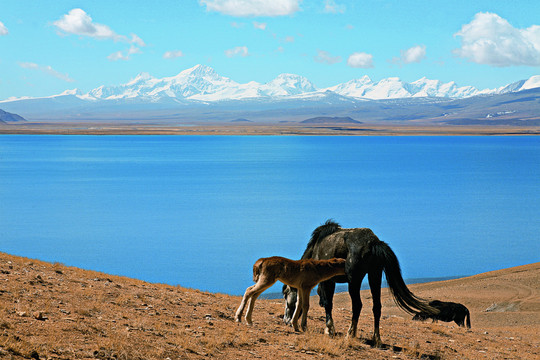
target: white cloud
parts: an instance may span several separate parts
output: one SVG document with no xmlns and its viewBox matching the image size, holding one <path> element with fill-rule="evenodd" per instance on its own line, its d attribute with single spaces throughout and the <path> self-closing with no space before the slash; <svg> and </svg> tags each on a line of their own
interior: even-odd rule
<svg viewBox="0 0 540 360">
<path fill-rule="evenodd" d="M 240 17 L 261 16 L 280 16 L 291 15 L 300 10 L 299 4 L 303 0 L 199 0 L 200 5 L 206 5 L 207 11 L 215 11 L 227 15 Z"/>
<path fill-rule="evenodd" d="M 262 30 L 265 30 L 267 25 L 266 23 L 253 22 L 253 24 L 254 28 Z"/>
<path fill-rule="evenodd" d="M 145 42 L 139 37 L 135 34 L 131 34 L 131 40 L 130 42 L 139 46 L 142 47 L 146 46 Z"/>
<path fill-rule="evenodd" d="M 9 33 L 7 28 L 0 20 L 0 36 L 7 35 Z"/>
<path fill-rule="evenodd" d="M 63 74 L 57 71 L 50 66 L 48 65 L 40 65 L 35 63 L 29 62 L 20 62 L 19 66 L 26 69 L 31 69 L 40 71 L 47 74 L 64 81 L 69 82 L 73 82 L 75 81 L 71 78 L 70 78 L 68 74 Z"/>
<path fill-rule="evenodd" d="M 83 10 L 79 8 L 76 8 L 69 11 L 69 13 L 64 15 L 52 24 L 65 34 L 71 34 L 99 39 L 105 39 L 130 43 L 140 46 L 146 46 L 143 40 L 135 34 L 131 34 L 130 37 L 124 35 L 120 35 L 116 33 L 106 25 L 93 22 L 92 18 Z"/>
<path fill-rule="evenodd" d="M 356 68 L 370 68 L 374 67 L 373 62 L 373 55 L 362 52 L 355 52 L 348 57 L 347 64 L 348 66 Z"/>
<path fill-rule="evenodd" d="M 168 51 L 164 53 L 163 58 L 166 59 L 172 59 L 185 56 L 184 55 L 183 52 L 179 50 L 175 50 L 171 51 Z"/>
<path fill-rule="evenodd" d="M 30 69 L 39 69 L 39 65 L 35 63 L 27 62 L 22 62 L 18 64 L 20 65 L 19 66 L 23 68 Z"/>
<path fill-rule="evenodd" d="M 339 56 L 332 56 L 329 52 L 322 50 L 317 50 L 318 54 L 314 57 L 314 60 L 319 63 L 333 64 L 337 63 L 341 61 L 341 57 Z"/>
<path fill-rule="evenodd" d="M 133 45 L 127 50 L 125 51 L 118 51 L 109 55 L 107 58 L 111 61 L 115 61 L 122 60 L 126 61 L 130 59 L 133 54 L 141 53 L 141 50 L 137 47 Z"/>
<path fill-rule="evenodd" d="M 325 0 L 325 5 L 324 12 L 329 13 L 344 13 L 345 11 L 345 5 L 340 5 L 336 4 L 335 0 Z"/>
<path fill-rule="evenodd" d="M 401 50 L 401 57 L 397 58 L 397 57 L 392 60 L 393 63 L 406 64 L 414 63 L 418 63 L 422 61 L 425 57 L 426 53 L 426 45 L 418 45 L 405 50 Z"/>
<path fill-rule="evenodd" d="M 117 34 L 107 26 L 102 24 L 94 23 L 91 17 L 83 10 L 79 8 L 76 8 L 71 10 L 60 19 L 52 23 L 58 28 L 58 29 L 68 34 L 73 34 L 101 39 L 112 39 L 116 41 L 121 40 L 123 37 Z"/>
<path fill-rule="evenodd" d="M 291 43 L 295 41 L 295 40 L 294 36 L 287 36 L 282 40 L 287 43 Z"/>
<path fill-rule="evenodd" d="M 245 57 L 249 55 L 248 48 L 245 46 L 239 46 L 232 49 L 229 49 L 225 51 L 225 55 L 230 58 L 238 56 Z"/>
<path fill-rule="evenodd" d="M 496 14 L 487 12 L 483 13 L 481 12 L 476 14 L 473 20 L 469 23 L 462 26 L 461 30 L 453 35 L 461 38 L 461 48 L 454 50 L 456 55 L 476 63 L 502 67 L 517 65 L 536 66 L 540 66 L 540 26 L 534 25 L 525 29 L 519 29 L 512 26 L 507 20 L 502 18 Z"/>
</svg>

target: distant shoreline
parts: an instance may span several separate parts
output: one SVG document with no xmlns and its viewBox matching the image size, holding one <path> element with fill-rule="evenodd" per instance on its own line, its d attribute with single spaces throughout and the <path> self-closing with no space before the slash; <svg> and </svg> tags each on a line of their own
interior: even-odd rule
<svg viewBox="0 0 540 360">
<path fill-rule="evenodd" d="M 435 277 L 413 278 L 403 279 L 407 285 L 416 284 L 421 284 L 426 283 L 443 281 L 450 280 L 459 279 L 471 276 L 472 275 L 459 275 L 455 276 Z M 260 295 L 261 299 L 282 299 L 282 294 L 278 292 L 272 292 L 266 294 L 264 293 Z M 347 284 L 336 284 L 335 293 L 343 293 L 348 291 L 348 287 Z M 364 281 L 361 286 L 361 290 L 368 290 L 369 288 L 367 281 Z M 311 291 L 311 296 L 317 295 L 317 289 L 316 287 Z M 387 288 L 388 286 L 384 279 L 382 283 L 382 288 Z"/>
<path fill-rule="evenodd" d="M 413 124 L 409 125 L 353 124 L 216 124 L 175 124 L 143 123 L 139 124 L 131 123 L 104 123 L 100 122 L 92 123 L 79 123 L 52 122 L 44 123 L 0 124 L 0 134 L 53 135 L 280 135 L 285 136 L 289 135 L 340 136 L 446 136 L 515 135 L 540 135 L 540 127 L 496 126 L 487 126 L 465 125 L 460 126 L 438 125 L 421 125 Z"/>
</svg>

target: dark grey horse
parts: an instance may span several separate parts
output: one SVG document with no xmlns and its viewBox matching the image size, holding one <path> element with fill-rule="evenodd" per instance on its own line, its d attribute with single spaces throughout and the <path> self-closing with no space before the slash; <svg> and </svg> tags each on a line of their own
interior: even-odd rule
<svg viewBox="0 0 540 360">
<path fill-rule="evenodd" d="M 440 311 L 428 305 L 426 301 L 417 297 L 409 290 L 404 282 L 397 257 L 388 245 L 382 241 L 368 228 L 343 229 L 335 221 L 329 220 L 324 224 L 315 229 L 301 259 L 311 258 L 318 259 L 343 258 L 347 260 L 345 267 L 346 276 L 338 276 L 319 284 L 318 292 L 320 297 L 320 306 L 325 307 L 326 317 L 326 324 L 325 333 L 333 335 L 335 331 L 332 317 L 333 297 L 336 283 L 348 283 L 348 288 L 352 303 L 352 319 L 348 332 L 348 336 L 356 337 L 358 321 L 362 306 L 360 295 L 360 288 L 363 279 L 367 273 L 373 300 L 374 328 L 373 337 L 374 346 L 380 347 L 382 343 L 380 338 L 379 327 L 381 312 L 381 283 L 384 270 L 388 284 L 396 304 L 408 313 L 415 314 L 419 311 L 430 314 L 436 314 Z M 287 322 L 291 313 L 289 307 L 294 303 L 296 291 L 284 287 L 283 294 L 287 301 L 284 321 Z"/>
<path fill-rule="evenodd" d="M 465 326 L 465 320 L 466 322 L 467 328 L 471 328 L 470 313 L 468 309 L 463 305 L 459 303 L 449 302 L 444 302 L 437 300 L 429 301 L 429 305 L 439 310 L 439 314 L 434 315 L 425 313 L 426 312 L 420 312 L 413 316 L 412 320 L 425 320 L 431 318 L 435 322 L 439 320 L 447 322 L 451 322 L 454 321 L 458 326 L 463 327 Z"/>
</svg>

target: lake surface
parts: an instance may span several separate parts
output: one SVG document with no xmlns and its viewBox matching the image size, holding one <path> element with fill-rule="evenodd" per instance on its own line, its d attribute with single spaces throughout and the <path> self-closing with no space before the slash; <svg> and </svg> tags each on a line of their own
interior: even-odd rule
<svg viewBox="0 0 540 360">
<path fill-rule="evenodd" d="M 277 255 L 298 259 L 303 252 L 313 229 L 330 217 L 345 227 L 369 227 L 396 252 L 405 278 L 421 278 L 466 275 L 540 261 L 540 137 L 340 137 L 262 136 L 68 136 L 2 135 L 0 139 L 0 251 L 18 255 L 157 282 L 239 295 L 252 283 L 252 264 L 260 257 Z"/>
</svg>

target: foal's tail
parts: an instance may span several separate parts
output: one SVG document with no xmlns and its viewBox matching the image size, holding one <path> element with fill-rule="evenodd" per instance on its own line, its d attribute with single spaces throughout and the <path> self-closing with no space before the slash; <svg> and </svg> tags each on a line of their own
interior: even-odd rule
<svg viewBox="0 0 540 360">
<path fill-rule="evenodd" d="M 372 246 L 372 251 L 374 255 L 382 261 L 388 285 L 395 301 L 398 306 L 408 313 L 413 314 L 422 311 L 434 316 L 439 313 L 439 310 L 430 306 L 426 300 L 418 297 L 411 292 L 407 287 L 402 277 L 401 271 L 398 259 L 392 249 L 383 241 L 377 241 Z"/>
<path fill-rule="evenodd" d="M 257 282 L 261 273 L 261 269 L 263 261 L 262 260 L 264 259 L 258 259 L 253 266 L 253 281 L 256 282 Z"/>
</svg>

